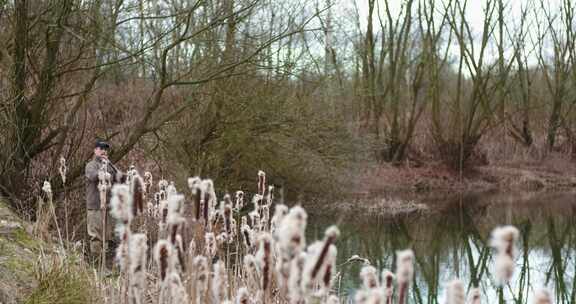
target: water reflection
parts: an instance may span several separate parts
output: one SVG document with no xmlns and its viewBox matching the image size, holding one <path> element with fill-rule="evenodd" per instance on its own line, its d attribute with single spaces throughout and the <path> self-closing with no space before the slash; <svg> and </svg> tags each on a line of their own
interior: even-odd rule
<svg viewBox="0 0 576 304">
<path fill-rule="evenodd" d="M 439 212 L 421 215 L 408 215 L 391 218 L 354 213 L 348 214 L 310 214 L 309 239 L 319 239 L 328 225 L 338 223 L 343 233 L 338 244 L 340 270 L 342 274 L 339 284 L 341 296 L 349 296 L 361 285 L 358 276 L 361 265 L 357 263 L 343 264 L 352 254 L 367 258 L 379 269 L 394 269 L 394 251 L 412 247 L 416 256 L 416 274 L 411 291 L 409 303 L 442 303 L 444 284 L 455 278 L 460 278 L 468 289 L 474 286 L 480 286 L 484 303 L 530 303 L 531 296 L 536 288 L 547 287 L 554 293 L 556 303 L 574 303 L 576 287 L 575 243 L 576 239 L 575 222 L 576 206 L 573 193 L 551 194 L 504 194 L 474 195 L 451 198 L 431 198 L 426 202 Z M 488 246 L 490 233 L 493 228 L 505 224 L 514 224 L 521 232 L 515 273 L 510 283 L 502 288 L 497 288 L 492 274 L 493 266 L 492 249 Z"/>
</svg>

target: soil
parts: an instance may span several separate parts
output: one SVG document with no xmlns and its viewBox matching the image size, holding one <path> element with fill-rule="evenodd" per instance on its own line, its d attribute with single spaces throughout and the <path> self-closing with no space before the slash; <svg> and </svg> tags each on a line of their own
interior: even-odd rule
<svg viewBox="0 0 576 304">
<path fill-rule="evenodd" d="M 356 185 L 356 195 L 371 195 L 389 192 L 406 192 L 427 194 L 433 192 L 445 192 L 449 193 L 460 192 L 466 193 L 475 192 L 498 191 L 564 191 L 576 189 L 576 167 L 569 162 L 565 166 L 545 164 L 526 163 L 524 164 L 505 164 L 478 166 L 460 173 L 441 165 L 431 165 L 414 168 L 399 166 L 384 165 L 367 167 L 361 174 Z"/>
</svg>

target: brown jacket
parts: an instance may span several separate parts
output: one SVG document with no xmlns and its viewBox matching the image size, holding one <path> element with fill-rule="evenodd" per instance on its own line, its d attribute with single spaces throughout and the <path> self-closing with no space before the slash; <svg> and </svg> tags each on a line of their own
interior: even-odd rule
<svg viewBox="0 0 576 304">
<path fill-rule="evenodd" d="M 102 164 L 102 159 L 99 157 L 95 157 L 89 162 L 87 164 L 85 168 L 86 188 L 86 206 L 88 210 L 100 210 L 100 196 L 98 188 L 99 181 L 98 176 L 98 172 Z M 123 176 L 122 172 L 109 162 L 108 165 L 108 172 L 110 172 L 112 176 L 112 183 L 120 182 Z M 108 191 L 108 204 L 111 195 L 111 191 Z"/>
</svg>

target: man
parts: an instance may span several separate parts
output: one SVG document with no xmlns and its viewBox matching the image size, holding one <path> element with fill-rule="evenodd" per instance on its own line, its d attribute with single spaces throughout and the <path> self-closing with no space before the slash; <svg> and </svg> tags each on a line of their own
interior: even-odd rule
<svg viewBox="0 0 576 304">
<path fill-rule="evenodd" d="M 97 140 L 95 144 L 94 153 L 94 158 L 85 166 L 86 188 L 87 226 L 87 230 L 90 241 L 90 248 L 91 254 L 95 257 L 99 257 L 102 251 L 103 231 L 103 224 L 99 186 L 99 170 L 106 170 L 111 176 L 111 184 L 120 182 L 123 176 L 122 172 L 117 169 L 108 159 L 108 152 L 111 146 L 105 141 L 101 140 Z M 107 215 L 106 235 L 105 239 L 110 243 L 113 239 L 113 222 L 111 217 Z M 111 189 L 108 189 L 106 197 L 107 197 L 106 204 L 109 205 L 111 194 Z M 107 162 L 107 166 L 103 165 Z"/>
</svg>

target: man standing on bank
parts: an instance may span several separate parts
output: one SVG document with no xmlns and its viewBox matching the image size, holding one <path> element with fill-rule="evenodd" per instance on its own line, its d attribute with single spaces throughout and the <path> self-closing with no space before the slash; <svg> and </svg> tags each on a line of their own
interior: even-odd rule
<svg viewBox="0 0 576 304">
<path fill-rule="evenodd" d="M 107 171 L 111 176 L 111 184 L 119 183 L 123 177 L 123 173 L 114 166 L 108 159 L 108 153 L 110 149 L 110 145 L 105 141 L 101 140 L 97 140 L 95 144 L 94 153 L 94 158 L 85 166 L 86 188 L 87 226 L 87 231 L 89 236 L 90 246 L 90 251 L 93 257 L 98 257 L 102 254 L 103 228 L 103 223 L 99 187 L 99 171 L 102 169 Z M 105 235 L 105 240 L 109 243 L 112 243 L 113 237 L 113 224 L 110 216 L 107 216 Z M 107 195 L 106 203 L 109 204 L 111 196 L 111 189 L 109 189 Z M 107 248 L 113 248 L 108 244 Z M 103 166 L 107 163 L 106 167 Z"/>
</svg>

